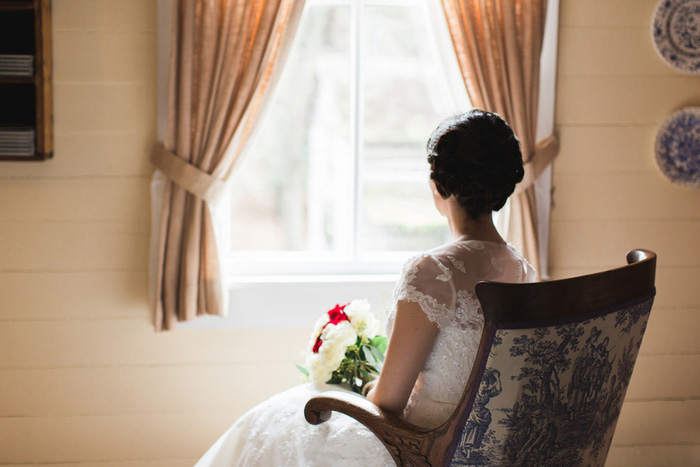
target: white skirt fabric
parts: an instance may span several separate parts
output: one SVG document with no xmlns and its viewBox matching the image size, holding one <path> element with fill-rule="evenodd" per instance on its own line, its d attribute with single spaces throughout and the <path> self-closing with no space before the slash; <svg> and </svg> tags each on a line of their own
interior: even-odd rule
<svg viewBox="0 0 700 467">
<path fill-rule="evenodd" d="M 432 349 L 418 378 L 403 414 L 408 421 L 421 427 L 437 427 L 447 420 L 462 395 L 479 347 L 484 318 L 474 291 L 475 285 L 482 280 L 506 282 L 529 282 L 537 279 L 534 271 L 521 255 L 508 244 L 465 240 L 451 243 L 422 254 L 407 262 L 395 293 L 395 299 L 418 303 L 429 320 L 437 324 L 438 329 Z M 196 466 L 295 467 L 349 466 L 378 467 L 395 465 L 387 449 L 367 428 L 345 415 L 334 413 L 329 421 L 317 426 L 309 425 L 303 417 L 304 407 L 309 398 L 336 386 L 306 384 L 293 388 L 275 396 L 246 413 L 218 440 Z M 388 319 L 390 324 L 393 320 L 394 310 Z"/>
<path fill-rule="evenodd" d="M 334 413 L 328 421 L 319 425 L 311 425 L 304 418 L 304 406 L 309 399 L 327 390 L 340 390 L 338 385 L 314 385 L 309 383 L 294 387 L 276 395 L 247 412 L 225 432 L 197 463 L 195 467 L 221 466 L 272 467 L 349 467 L 396 466 L 388 451 L 375 435 L 360 423 L 342 414 Z"/>
</svg>

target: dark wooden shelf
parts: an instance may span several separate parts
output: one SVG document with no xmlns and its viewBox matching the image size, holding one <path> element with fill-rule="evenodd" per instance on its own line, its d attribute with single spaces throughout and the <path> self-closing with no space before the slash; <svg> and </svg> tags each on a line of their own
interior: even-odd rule
<svg viewBox="0 0 700 467">
<path fill-rule="evenodd" d="M 34 128 L 36 136 L 35 142 L 36 154 L 29 156 L 8 155 L 0 153 L 0 161 L 40 161 L 53 157 L 53 104 L 51 22 L 51 0 L 0 0 L 0 49 L 5 54 L 30 54 L 34 56 L 34 76 L 0 75 L 0 126 L 28 126 Z"/>
<path fill-rule="evenodd" d="M 0 153 L 0 161 L 40 161 L 48 159 L 53 157 L 53 153 L 43 154 L 36 154 L 32 156 L 24 156 L 8 155 L 4 155 Z"/>
<path fill-rule="evenodd" d="M 19 0 L 12 0 L 8 1 L 4 0 L 0 0 L 0 10 L 30 10 L 34 9 L 34 2 L 29 0 L 25 1 Z"/>
<path fill-rule="evenodd" d="M 0 74 L 0 83 L 35 83 L 35 76 L 20 76 L 4 75 Z"/>
</svg>

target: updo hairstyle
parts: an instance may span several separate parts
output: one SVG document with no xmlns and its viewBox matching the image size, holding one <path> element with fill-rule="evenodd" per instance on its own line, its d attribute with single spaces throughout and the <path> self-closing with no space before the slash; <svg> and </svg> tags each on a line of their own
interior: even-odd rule
<svg viewBox="0 0 700 467">
<path fill-rule="evenodd" d="M 430 178 L 434 181 L 439 194 L 445 199 L 453 195 L 470 218 L 475 219 L 486 213 L 501 209 L 524 175 L 522 156 L 519 143 L 512 130 L 502 118 L 494 113 L 475 109 L 445 120 L 432 134 L 427 144 L 428 162 L 432 165 Z"/>
</svg>

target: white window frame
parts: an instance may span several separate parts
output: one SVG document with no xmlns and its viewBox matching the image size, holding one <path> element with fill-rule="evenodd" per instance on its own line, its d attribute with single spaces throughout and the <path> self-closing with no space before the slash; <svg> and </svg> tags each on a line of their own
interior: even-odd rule
<svg viewBox="0 0 700 467">
<path fill-rule="evenodd" d="M 393 282 L 406 259 L 418 252 L 414 251 L 382 251 L 362 252 L 359 247 L 359 221 L 361 208 L 360 177 L 363 154 L 363 107 L 357 103 L 362 101 L 362 67 L 357 66 L 360 60 L 360 45 L 362 41 L 362 16 L 358 11 L 367 6 L 415 5 L 424 9 L 429 22 L 445 21 L 437 4 L 430 6 L 429 0 L 307 0 L 307 4 L 322 5 L 347 5 L 351 7 L 351 24 L 354 41 L 351 45 L 352 67 L 351 87 L 352 117 L 351 137 L 353 141 L 352 222 L 353 229 L 351 250 L 346 252 L 293 252 L 289 251 L 263 252 L 258 251 L 248 252 L 225 250 L 227 270 L 226 276 L 230 286 L 235 288 L 237 284 L 256 283 L 317 282 L 367 282 L 367 278 L 380 279 Z M 439 61 L 455 76 L 460 76 L 455 58 L 445 59 L 437 40 L 430 43 L 435 56 L 441 57 Z M 435 91 L 450 96 L 465 92 L 462 83 L 448 82 L 445 88 Z M 222 216 L 222 230 L 227 231 L 230 226 L 228 217 Z M 426 196 L 429 196 L 427 169 L 424 183 L 426 186 Z M 442 39 L 449 40 L 446 23 Z M 229 212 L 228 206 L 222 204 L 221 212 Z M 234 171 L 232 182 L 238 176 L 245 176 Z"/>
</svg>

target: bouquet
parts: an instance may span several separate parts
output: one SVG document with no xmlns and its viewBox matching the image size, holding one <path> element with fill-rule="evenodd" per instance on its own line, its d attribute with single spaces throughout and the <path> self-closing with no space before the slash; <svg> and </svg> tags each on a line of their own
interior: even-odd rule
<svg viewBox="0 0 700 467">
<path fill-rule="evenodd" d="M 305 361 L 306 367 L 296 365 L 306 377 L 315 383 L 324 383 L 345 385 L 355 392 L 362 393 L 364 386 L 380 373 L 387 344 L 387 337 L 377 335 L 379 322 L 371 311 L 369 303 L 365 300 L 355 300 L 345 305 L 337 305 L 322 316 L 316 323 L 311 338 Z"/>
</svg>

